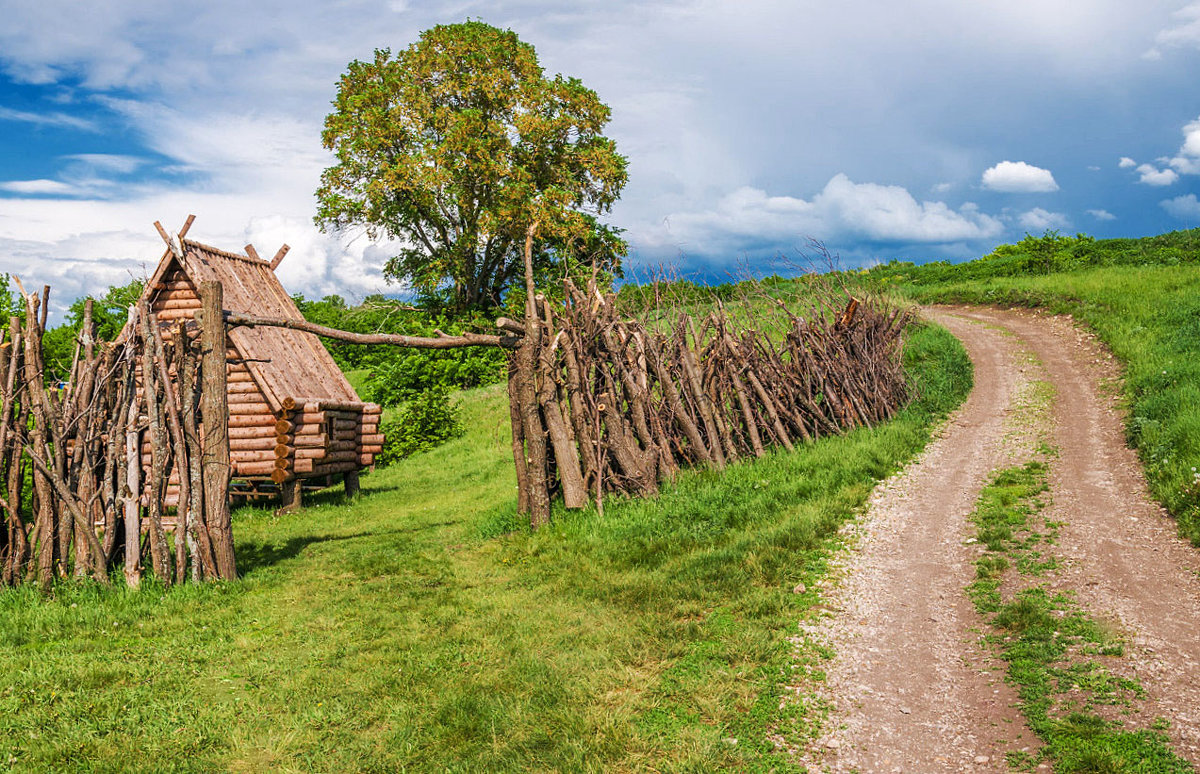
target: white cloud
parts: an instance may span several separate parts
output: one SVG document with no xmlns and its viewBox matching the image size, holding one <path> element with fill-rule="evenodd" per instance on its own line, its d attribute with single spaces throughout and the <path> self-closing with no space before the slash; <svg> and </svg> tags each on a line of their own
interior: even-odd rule
<svg viewBox="0 0 1200 774">
<path fill-rule="evenodd" d="M 1200 2 L 1193 2 L 1172 14 L 1174 22 L 1171 26 L 1161 30 L 1155 37 L 1155 46 L 1144 53 L 1144 57 L 1151 60 L 1158 60 L 1162 58 L 1162 53 L 1164 49 L 1187 47 L 1200 47 Z"/>
<path fill-rule="evenodd" d="M 1170 214 L 1179 219 L 1191 221 L 1200 221 L 1200 202 L 1195 194 L 1190 194 L 1161 201 L 1160 206 Z"/>
<path fill-rule="evenodd" d="M 941 182 L 932 186 L 931 190 L 935 193 L 943 194 L 948 192 L 954 188 L 955 184 L 951 182 Z"/>
<path fill-rule="evenodd" d="M 1127 157 L 1121 157 L 1118 164 L 1118 167 L 1123 169 L 1130 168 L 1137 166 L 1137 162 L 1131 158 Z"/>
<path fill-rule="evenodd" d="M 1167 160 L 1172 169 L 1181 174 L 1187 174 L 1191 175 L 1200 174 L 1200 118 L 1185 125 L 1182 129 L 1185 138 L 1176 156 Z"/>
<path fill-rule="evenodd" d="M 92 132 L 98 131 L 97 125 L 91 121 L 60 112 L 43 113 L 22 111 L 0 106 L 0 120 L 30 123 L 43 126 L 63 127 Z"/>
<path fill-rule="evenodd" d="M 924 243 L 945 243 L 992 238 L 1004 231 L 1000 221 L 981 212 L 970 202 L 955 210 L 940 201 L 918 202 L 904 187 L 855 182 L 838 173 L 810 200 L 787 196 L 772 196 L 758 188 L 742 187 L 721 198 L 712 209 L 696 212 L 682 212 L 669 215 L 662 227 L 639 235 L 646 242 L 675 245 L 684 251 L 719 252 L 769 244 L 791 246 L 810 236 L 826 239 Z"/>
<path fill-rule="evenodd" d="M 80 193 L 75 186 L 59 181 L 47 179 L 37 179 L 33 180 L 13 181 L 0 182 L 0 190 L 12 193 L 30 195 L 46 195 L 69 196 Z"/>
<path fill-rule="evenodd" d="M 1053 229 L 1058 230 L 1070 228 L 1070 221 L 1064 214 L 1048 211 L 1042 208 L 1035 208 L 1018 215 L 1018 223 L 1029 232 L 1042 232 Z"/>
<path fill-rule="evenodd" d="M 1174 170 L 1169 168 L 1160 169 L 1150 164 L 1143 164 L 1137 167 L 1136 171 L 1139 175 L 1139 183 L 1158 187 L 1170 185 L 1178 181 L 1179 177 L 1178 173 Z"/>
<path fill-rule="evenodd" d="M 1111 221 L 1116 220 L 1116 216 L 1104 209 L 1090 209 L 1086 212 L 1098 221 Z"/>
<path fill-rule="evenodd" d="M 97 171 L 125 174 L 133 172 L 144 164 L 145 160 L 134 156 L 117 154 L 80 153 L 63 156 L 64 160 L 81 164 Z"/>
<path fill-rule="evenodd" d="M 1022 161 L 1017 162 L 1003 161 L 983 172 L 982 183 L 984 187 L 995 191 L 1015 193 L 1051 192 L 1060 190 L 1049 170 L 1030 165 Z"/>
</svg>

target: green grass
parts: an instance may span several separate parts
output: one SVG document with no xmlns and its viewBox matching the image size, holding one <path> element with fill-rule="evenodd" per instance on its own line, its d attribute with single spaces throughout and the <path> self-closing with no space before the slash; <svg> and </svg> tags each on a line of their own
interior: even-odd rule
<svg viewBox="0 0 1200 774">
<path fill-rule="evenodd" d="M 1047 260 L 1049 268 L 1065 267 L 1070 270 L 1030 273 L 1030 256 L 1010 245 L 981 260 L 957 266 L 938 264 L 922 267 L 895 264 L 874 269 L 866 275 L 874 287 L 892 289 L 925 303 L 970 303 L 1034 307 L 1074 316 L 1094 331 L 1124 365 L 1124 396 L 1128 407 L 1127 434 L 1132 445 L 1139 451 L 1153 495 L 1177 518 L 1181 534 L 1200 546 L 1200 281 L 1200 232 L 1190 231 L 1139 240 L 1066 241 L 1067 246 Z"/>
<path fill-rule="evenodd" d="M 609 500 L 602 520 L 592 511 L 556 514 L 552 527 L 531 534 L 517 518 L 503 387 L 484 388 L 464 396 L 466 436 L 364 478 L 364 495 L 349 503 L 333 490 L 310 498 L 304 511 L 276 518 L 265 510 L 242 509 L 234 515 L 241 581 L 226 585 L 133 592 L 64 583 L 45 601 L 29 587 L 0 593 L 0 762 L 17 771 L 641 771 L 787 770 L 791 765 L 766 739 L 771 732 L 796 741 L 817 721 L 798 706 L 778 709 L 791 649 L 787 637 L 817 596 L 792 591 L 799 581 L 813 590 L 837 528 L 861 506 L 876 481 L 894 471 L 926 443 L 933 421 L 961 402 L 970 386 L 970 364 L 958 343 L 944 330 L 923 327 L 912 334 L 905 357 L 921 389 L 921 398 L 892 423 L 731 467 L 725 475 L 689 471 L 653 501 Z"/>
<path fill-rule="evenodd" d="M 1068 595 L 1052 593 L 1032 567 L 1040 564 L 1047 546 L 1053 543 L 1056 528 L 1040 517 L 1047 488 L 1047 464 L 1037 460 L 998 472 L 982 492 L 972 518 L 977 527 L 977 538 L 987 549 L 976 562 L 976 579 L 967 589 L 978 611 L 989 621 L 994 633 L 987 638 L 1008 663 L 1008 678 L 1017 688 L 1021 708 L 1032 730 L 1046 743 L 1041 755 L 1061 772 L 1142 772 L 1157 774 L 1193 771 L 1190 765 L 1172 752 L 1158 723 L 1147 729 L 1127 729 L 1122 722 L 1104 717 L 1097 708 L 1123 708 L 1144 694 L 1139 683 L 1111 673 L 1103 661 L 1123 655 L 1121 639 L 1110 629 L 1095 620 Z M 1010 762 L 1024 767 L 1037 762 L 1025 756 Z"/>
<path fill-rule="evenodd" d="M 351 386 L 360 398 L 367 394 L 367 384 L 372 373 L 371 369 L 356 369 L 345 372 L 345 375 Z"/>
</svg>

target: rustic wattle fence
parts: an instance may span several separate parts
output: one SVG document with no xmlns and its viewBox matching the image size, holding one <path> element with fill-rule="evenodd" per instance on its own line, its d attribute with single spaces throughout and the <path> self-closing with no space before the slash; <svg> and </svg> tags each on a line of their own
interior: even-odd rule
<svg viewBox="0 0 1200 774">
<path fill-rule="evenodd" d="M 221 317 L 221 288 L 204 287 L 205 319 L 217 324 L 160 326 L 144 304 L 130 310 L 129 321 L 117 342 L 97 342 L 89 300 L 67 381 L 48 382 L 42 347 L 49 290 L 24 297 L 25 317 L 12 317 L 0 348 L 0 505 L 5 515 L 0 527 L 0 565 L 6 586 L 34 580 L 46 589 L 56 577 L 89 576 L 104 584 L 119 565 L 129 586 L 139 586 L 146 569 L 164 584 L 237 576 L 228 506 L 229 452 L 225 398 L 225 327 Z M 167 485 L 177 485 L 181 496 L 174 514 L 165 511 Z M 147 452 L 152 463 L 144 470 L 143 453 Z"/>
<path fill-rule="evenodd" d="M 567 279 L 564 304 L 550 304 L 541 295 L 531 295 L 524 324 L 502 319 L 497 324 L 523 338 L 510 360 L 509 391 L 513 452 L 519 487 L 519 506 L 535 527 L 549 519 L 551 499 L 560 494 L 567 508 L 582 508 L 591 497 L 601 509 L 605 492 L 649 496 L 686 465 L 719 468 L 736 459 L 762 456 L 773 445 L 791 450 L 796 443 L 887 420 L 907 399 L 900 354 L 901 336 L 909 317 L 905 311 L 828 292 L 810 295 L 802 318 L 782 303 L 759 305 L 755 318 L 732 316 L 720 305 L 698 319 L 678 308 L 657 319 L 653 326 L 620 317 L 614 295 L 601 293 L 593 282 L 584 291 Z"/>
</svg>

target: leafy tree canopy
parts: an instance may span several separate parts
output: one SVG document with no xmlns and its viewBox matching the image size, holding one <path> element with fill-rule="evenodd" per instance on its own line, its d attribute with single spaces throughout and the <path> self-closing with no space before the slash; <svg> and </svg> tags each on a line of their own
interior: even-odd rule
<svg viewBox="0 0 1200 774">
<path fill-rule="evenodd" d="M 627 181 L 626 160 L 602 132 L 611 110 L 576 78 L 544 75 L 533 48 L 514 33 L 475 21 L 427 29 L 416 43 L 396 55 L 378 49 L 372 62 L 353 61 L 342 78 L 321 139 L 338 161 L 323 172 L 315 221 L 323 228 L 364 227 L 370 236 L 386 235 L 406 244 L 384 267 L 389 279 L 411 283 L 425 301 L 444 302 L 452 311 L 497 306 L 506 287 L 523 272 L 522 251 L 527 227 L 539 224 L 535 267 L 563 272 L 583 263 L 616 274 L 626 247 L 619 230 L 601 223 L 596 216 L 609 211 Z"/>
</svg>

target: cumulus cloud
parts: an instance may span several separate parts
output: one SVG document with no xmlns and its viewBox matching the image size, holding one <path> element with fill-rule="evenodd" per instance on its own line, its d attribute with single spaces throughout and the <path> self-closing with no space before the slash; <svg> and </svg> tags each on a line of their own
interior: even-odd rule
<svg viewBox="0 0 1200 774">
<path fill-rule="evenodd" d="M 955 210 L 942 201 L 917 201 L 905 187 L 854 182 L 844 174 L 837 174 L 810 200 L 789 196 L 772 196 L 758 188 L 742 187 L 721 198 L 712 209 L 696 212 L 681 212 L 670 215 L 656 232 L 640 235 L 648 242 L 678 245 L 681 249 L 705 252 L 737 250 L 764 244 L 793 245 L 810 235 L 826 239 L 853 240 L 873 242 L 946 243 L 993 238 L 1004 231 L 1001 221 L 980 211 L 970 202 Z"/>
<path fill-rule="evenodd" d="M 1137 162 L 1133 159 L 1129 157 L 1121 157 L 1118 163 L 1118 167 L 1122 169 L 1131 168 L 1137 166 Z"/>
<path fill-rule="evenodd" d="M 1070 221 L 1064 214 L 1048 211 L 1042 208 L 1034 208 L 1023 213 L 1018 216 L 1018 223 L 1029 232 L 1043 232 L 1047 230 L 1058 230 L 1070 228 Z"/>
<path fill-rule="evenodd" d="M 1034 166 L 1022 161 L 1017 162 L 1003 161 L 983 172 L 982 183 L 984 187 L 996 191 L 1012 193 L 1029 193 L 1058 191 L 1059 187 L 1049 170 Z"/>
<path fill-rule="evenodd" d="M 1184 140 L 1176 156 L 1168 160 L 1170 167 L 1181 174 L 1200 174 L 1200 117 L 1184 126 L 1181 130 L 1184 136 Z"/>
<path fill-rule="evenodd" d="M 1200 221 L 1200 201 L 1194 193 L 1161 201 L 1159 205 L 1171 215 L 1182 220 L 1194 221 Z"/>
<path fill-rule="evenodd" d="M 1136 171 L 1139 175 L 1139 183 L 1157 187 L 1170 185 L 1178 181 L 1179 177 L 1178 173 L 1174 170 L 1170 168 L 1160 169 L 1150 164 L 1142 164 L 1137 167 Z"/>
<path fill-rule="evenodd" d="M 1086 212 L 1098 221 L 1111 221 L 1116 220 L 1116 216 L 1104 209 L 1090 209 Z"/>
</svg>

